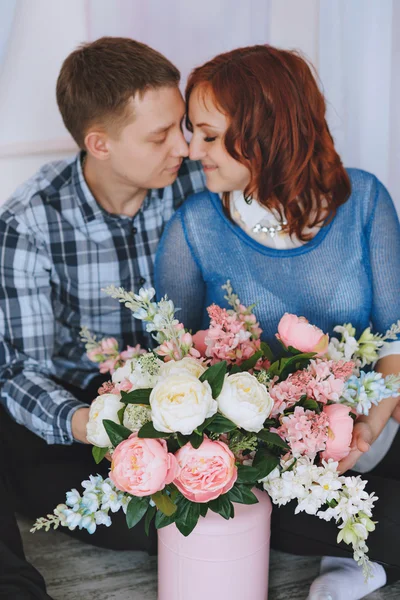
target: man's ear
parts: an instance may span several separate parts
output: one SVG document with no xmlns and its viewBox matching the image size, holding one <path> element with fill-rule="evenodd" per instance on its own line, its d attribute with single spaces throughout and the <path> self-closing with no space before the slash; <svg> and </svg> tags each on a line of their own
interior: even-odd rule
<svg viewBox="0 0 400 600">
<path fill-rule="evenodd" d="M 84 140 L 86 149 L 87 149 L 88 153 L 98 160 L 107 160 L 109 157 L 109 152 L 108 137 L 105 131 L 98 129 L 94 129 L 89 131 L 86 135 Z"/>
</svg>

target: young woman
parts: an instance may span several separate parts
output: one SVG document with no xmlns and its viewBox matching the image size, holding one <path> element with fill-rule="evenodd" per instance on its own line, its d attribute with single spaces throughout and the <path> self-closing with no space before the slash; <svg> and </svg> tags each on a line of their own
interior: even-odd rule
<svg viewBox="0 0 400 600">
<path fill-rule="evenodd" d="M 325 118 L 325 102 L 308 65 L 298 54 L 265 46 L 253 46 L 222 54 L 192 72 L 187 85 L 188 128 L 193 132 L 189 157 L 202 162 L 209 190 L 193 196 L 179 210 L 169 224 L 160 245 L 156 265 L 156 282 L 159 295 L 167 294 L 182 311 L 178 315 L 188 328 L 196 331 L 209 325 L 205 308 L 213 302 L 225 306 L 223 285 L 228 279 L 244 304 L 257 303 L 256 312 L 266 340 L 273 345 L 279 319 L 286 311 L 304 316 L 330 334 L 336 324 L 351 322 L 359 334 L 372 323 L 374 331 L 385 332 L 400 316 L 400 228 L 392 200 L 383 185 L 371 174 L 355 169 L 345 170 L 335 149 Z M 385 568 L 375 564 L 374 577 L 365 585 L 361 571 L 349 557 L 348 550 L 336 547 L 334 527 L 307 515 L 294 515 L 291 505 L 276 511 L 273 520 L 273 542 L 275 547 L 292 552 L 315 554 L 337 554 L 339 558 L 325 557 L 320 575 L 310 590 L 310 599 L 355 600 L 386 583 Z M 375 560 L 400 568 L 398 519 L 395 504 L 382 497 L 378 530 L 370 537 L 370 556 Z M 396 399 L 387 399 L 359 421 L 354 430 L 353 451 L 341 464 L 343 471 L 353 467 L 357 460 L 378 437 L 396 406 Z M 372 477 L 378 497 L 389 484 L 399 502 L 400 492 L 391 452 L 386 455 L 390 467 L 377 483 L 378 466 Z M 385 374 L 400 371 L 400 342 L 395 342 L 375 367 Z M 394 427 L 376 461 L 380 462 L 397 432 Z"/>
</svg>

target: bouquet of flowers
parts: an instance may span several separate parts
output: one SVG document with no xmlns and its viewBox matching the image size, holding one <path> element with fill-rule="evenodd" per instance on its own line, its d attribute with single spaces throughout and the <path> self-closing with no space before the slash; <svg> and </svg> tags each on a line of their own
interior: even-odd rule
<svg viewBox="0 0 400 600">
<path fill-rule="evenodd" d="M 371 513 L 377 496 L 365 491 L 366 482 L 359 477 L 341 476 L 338 471 L 338 462 L 349 453 L 354 420 L 384 398 L 398 395 L 400 378 L 395 376 L 384 377 L 373 371 L 366 373 L 360 369 L 378 359 L 377 350 L 388 340 L 395 339 L 400 331 L 400 321 L 383 335 L 374 335 L 368 328 L 357 341 L 354 328 L 349 324 L 334 328 L 339 337 L 332 339 L 302 317 L 285 313 L 279 324 L 277 336 L 283 349 L 278 358 L 274 356 L 269 346 L 261 340 L 261 331 L 252 307 L 243 306 L 228 282 L 224 287 L 229 310 L 213 305 L 208 308 L 211 327 L 192 336 L 176 318 L 173 302 L 166 298 L 154 303 L 154 289 L 141 289 L 138 294 L 111 286 L 104 291 L 133 311 L 134 318 L 141 319 L 158 344 L 155 350 L 147 352 L 138 347 L 119 352 L 117 340 L 111 338 L 99 342 L 86 330 L 82 332 L 89 358 L 99 363 L 101 372 L 111 372 L 111 380 L 102 386 L 90 409 L 87 438 L 94 446 L 93 455 L 97 464 L 108 454 L 112 461 L 108 479 L 93 475 L 82 483 L 83 493 L 73 490 L 67 493 L 66 503 L 58 505 L 53 514 L 37 520 L 32 530 L 61 526 L 84 528 L 93 533 L 100 524 L 111 526 L 110 514 L 122 509 L 126 513 L 127 527 L 133 527 L 144 517 L 147 532 L 153 519 L 157 529 L 174 523 L 184 536 L 189 534 L 210 509 L 226 519 L 234 517 L 234 503 L 257 504 L 254 487 L 266 490 L 274 503 L 281 505 L 296 500 L 296 513 L 303 511 L 326 520 L 334 519 L 339 529 L 338 539 L 352 545 L 355 559 L 368 574 L 366 538 L 375 527 Z"/>
</svg>

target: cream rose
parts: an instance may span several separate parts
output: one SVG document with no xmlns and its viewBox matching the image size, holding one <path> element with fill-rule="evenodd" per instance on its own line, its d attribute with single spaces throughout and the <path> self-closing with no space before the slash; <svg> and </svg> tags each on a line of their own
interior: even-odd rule
<svg viewBox="0 0 400 600">
<path fill-rule="evenodd" d="M 163 364 L 160 371 L 160 375 L 164 377 L 182 372 L 182 371 L 187 372 L 194 376 L 198 378 L 206 371 L 206 367 L 202 363 L 202 362 L 192 357 L 184 357 L 183 359 L 175 361 L 173 360 L 167 362 Z"/>
<path fill-rule="evenodd" d="M 103 424 L 103 419 L 107 419 L 119 424 L 118 411 L 125 406 L 120 400 L 120 395 L 108 393 L 99 396 L 92 402 L 89 413 L 89 420 L 87 424 L 87 440 L 92 444 L 99 447 L 111 447 L 112 445 L 108 435 Z"/>
<path fill-rule="evenodd" d="M 263 427 L 263 423 L 269 416 L 273 407 L 273 401 L 265 386 L 259 383 L 254 376 L 246 372 L 242 372 L 230 376 L 226 376 L 222 390 L 218 398 L 218 407 L 220 412 L 238 426 L 250 432 L 259 432 Z"/>
<path fill-rule="evenodd" d="M 117 384 L 122 382 L 125 379 L 129 379 L 130 376 L 134 367 L 134 365 L 137 361 L 136 357 L 135 359 L 130 359 L 126 361 L 125 365 L 117 369 L 112 375 L 112 382 Z"/>
<path fill-rule="evenodd" d="M 212 395 L 211 389 L 208 382 L 200 382 L 198 378 L 184 371 L 172 374 L 161 380 L 150 393 L 150 402 L 153 424 L 156 430 L 163 432 L 179 432 L 185 435 L 190 435 L 194 429 L 203 423 L 205 419 L 210 417 L 217 412 L 217 404 Z"/>
</svg>

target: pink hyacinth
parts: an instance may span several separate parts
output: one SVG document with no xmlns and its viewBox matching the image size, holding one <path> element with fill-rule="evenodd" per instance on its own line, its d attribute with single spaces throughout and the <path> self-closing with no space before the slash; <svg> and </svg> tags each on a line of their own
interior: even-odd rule
<svg viewBox="0 0 400 600">
<path fill-rule="evenodd" d="M 247 308 L 241 305 L 238 306 L 238 312 L 230 312 L 214 304 L 207 308 L 210 318 L 210 326 L 201 342 L 205 342 L 205 357 L 211 358 L 211 365 L 226 359 L 229 364 L 235 364 L 239 365 L 252 356 L 260 349 L 260 341 L 258 338 L 261 332 L 257 322 L 255 316 L 251 314 Z"/>
<path fill-rule="evenodd" d="M 314 460 L 317 452 L 325 450 L 328 438 L 328 427 L 329 423 L 328 416 L 324 413 L 318 414 L 310 410 L 306 410 L 302 407 L 297 406 L 293 414 L 282 417 L 282 425 L 277 429 L 273 430 L 280 435 L 282 439 L 287 441 L 294 456 L 307 456 Z"/>
<path fill-rule="evenodd" d="M 305 387 L 303 384 L 296 381 L 292 381 L 292 375 L 288 379 L 276 384 L 274 384 L 270 387 L 269 392 L 274 402 L 274 404 L 271 416 L 274 417 L 284 412 L 284 411 L 300 401 L 301 397 L 305 394 Z"/>
</svg>

